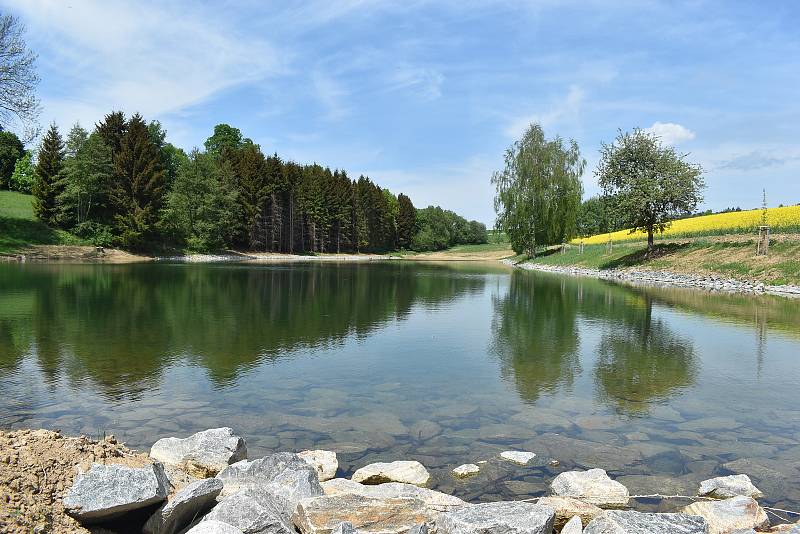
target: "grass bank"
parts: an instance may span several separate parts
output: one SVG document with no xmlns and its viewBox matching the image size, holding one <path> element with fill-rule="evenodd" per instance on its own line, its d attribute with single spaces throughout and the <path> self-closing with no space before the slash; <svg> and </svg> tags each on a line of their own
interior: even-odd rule
<svg viewBox="0 0 800 534">
<path fill-rule="evenodd" d="M 654 252 L 649 257 L 646 253 L 646 241 L 615 242 L 610 253 L 605 244 L 586 244 L 581 255 L 578 245 L 569 245 L 563 254 L 559 248 L 551 248 L 530 261 L 541 264 L 556 266 L 572 266 L 596 269 L 639 268 L 695 275 L 717 275 L 744 280 L 759 281 L 769 285 L 800 284 L 800 234 L 783 234 L 773 236 L 768 256 L 756 256 L 756 237 L 743 235 L 733 236 L 712 236 L 678 240 L 665 240 L 656 244 Z"/>
<path fill-rule="evenodd" d="M 52 228 L 42 222 L 37 220 L 33 211 L 33 196 L 10 191 L 0 191 L 0 254 L 12 254 L 31 245 L 87 245 L 82 239 L 67 232 Z"/>
</svg>

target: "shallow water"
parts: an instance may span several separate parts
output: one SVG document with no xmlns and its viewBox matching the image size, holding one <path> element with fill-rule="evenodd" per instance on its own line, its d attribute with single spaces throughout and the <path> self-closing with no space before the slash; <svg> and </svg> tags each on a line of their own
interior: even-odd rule
<svg viewBox="0 0 800 534">
<path fill-rule="evenodd" d="M 748 473 L 766 495 L 764 503 L 800 510 L 800 302 L 780 298 L 718 295 L 679 289 L 640 288 L 472 263 L 375 262 L 354 264 L 96 265 L 0 265 L 0 427 L 43 427 L 98 436 L 111 432 L 131 446 L 145 449 L 161 436 L 187 434 L 210 427 L 230 426 L 247 438 L 251 458 L 276 450 L 327 448 L 340 452 L 340 477 L 373 460 L 418 459 L 432 471 L 434 487 L 476 501 L 542 495 L 555 473 L 574 468 L 603 467 L 637 493 L 693 494 L 702 479 L 735 471 Z M 510 449 L 532 450 L 539 456 L 525 468 L 497 460 L 498 453 Z M 480 475 L 464 481 L 454 481 L 449 471 L 458 464 L 487 460 Z M 669 510 L 682 503 L 640 499 L 638 508 Z"/>
</svg>

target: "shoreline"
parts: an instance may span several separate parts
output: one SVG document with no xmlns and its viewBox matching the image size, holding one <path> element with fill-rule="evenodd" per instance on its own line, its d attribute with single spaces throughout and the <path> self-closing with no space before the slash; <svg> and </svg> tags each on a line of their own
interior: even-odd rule
<svg viewBox="0 0 800 534">
<path fill-rule="evenodd" d="M 582 277 L 587 277 L 636 285 L 645 285 L 663 287 L 676 287 L 714 292 L 747 294 L 752 295 L 772 295 L 793 298 L 800 298 L 800 286 L 788 285 L 768 285 L 761 282 L 752 282 L 718 276 L 698 276 L 666 271 L 656 271 L 633 269 L 611 269 L 605 270 L 566 266 L 556 266 L 533 263 L 519 263 L 509 259 L 505 259 L 500 262 L 515 268 L 526 270 Z"/>
<path fill-rule="evenodd" d="M 741 526 L 765 532 L 794 532 L 798 525 L 776 514 L 777 523 L 769 520 L 767 511 L 795 512 L 769 507 L 754 500 L 766 497 L 745 474 L 718 476 L 701 482 L 695 495 L 635 494 L 600 467 L 558 471 L 544 476 L 549 488 L 541 495 L 529 497 L 513 496 L 490 502 L 472 502 L 431 487 L 432 476 L 424 465 L 411 457 L 341 469 L 335 450 L 305 450 L 298 452 L 271 452 L 260 458 L 249 458 L 245 439 L 226 426 L 183 437 L 167 437 L 157 440 L 148 451 L 131 450 L 111 436 L 96 439 L 64 436 L 58 430 L 32 429 L 0 430 L 0 498 L 0 529 L 4 532 L 52 532 L 59 534 L 130 529 L 135 525 L 150 533 L 212 532 L 201 525 L 229 528 L 224 532 L 267 532 L 250 529 L 254 511 L 276 528 L 274 532 L 320 534 L 343 522 L 349 525 L 333 532 L 404 532 L 451 534 L 475 533 L 480 530 L 454 528 L 451 523 L 465 521 L 476 514 L 502 532 L 512 523 L 541 523 L 525 532 L 548 534 L 555 532 L 608 532 L 603 529 L 620 521 L 638 532 L 739 532 Z M 522 450 L 508 450 L 473 464 L 446 467 L 453 479 L 464 480 L 503 464 L 506 469 L 523 469 L 540 455 Z M 655 498 L 670 502 L 670 512 L 641 510 L 636 501 Z M 123 493 L 114 492 L 121 484 L 129 488 Z M 550 459 L 550 465 L 558 467 L 560 462 Z"/>
</svg>

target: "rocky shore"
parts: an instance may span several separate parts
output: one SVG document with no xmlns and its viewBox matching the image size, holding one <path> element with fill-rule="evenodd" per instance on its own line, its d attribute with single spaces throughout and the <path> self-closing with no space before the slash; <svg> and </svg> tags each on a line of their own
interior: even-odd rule
<svg viewBox="0 0 800 534">
<path fill-rule="evenodd" d="M 697 276 L 670 272 L 632 269 L 607 269 L 603 270 L 568 266 L 557 266 L 534 263 L 518 263 L 507 259 L 501 261 L 510 266 L 530 270 L 575 276 L 584 276 L 607 280 L 612 280 L 635 284 L 692 288 L 710 291 L 753 294 L 770 294 L 791 297 L 800 297 L 800 286 L 788 285 L 767 285 L 760 282 L 746 281 L 716 276 Z"/>
<path fill-rule="evenodd" d="M 341 477 L 336 452 L 320 450 L 275 453 L 249 460 L 245 440 L 228 428 L 216 428 L 182 438 L 169 437 L 158 440 L 147 454 L 131 451 L 111 437 L 102 440 L 63 437 L 59 432 L 22 430 L 0 433 L 0 532 L 142 532 L 150 534 L 190 533 L 257 534 L 354 534 L 359 533 L 412 534 L 581 534 L 659 533 L 664 534 L 725 534 L 763 532 L 786 532 L 800 534 L 800 524 L 771 525 L 768 510 L 756 501 L 764 495 L 743 472 L 702 481 L 690 504 L 672 513 L 646 513 L 633 510 L 637 497 L 602 469 L 563 471 L 550 481 L 548 495 L 524 500 L 473 504 L 426 487 L 431 477 L 423 464 L 409 459 L 368 464 L 356 469 L 350 478 Z M 496 460 L 523 466 L 536 457 L 535 451 L 504 451 Z M 480 473 L 482 462 L 453 467 L 452 476 L 460 479 Z"/>
</svg>

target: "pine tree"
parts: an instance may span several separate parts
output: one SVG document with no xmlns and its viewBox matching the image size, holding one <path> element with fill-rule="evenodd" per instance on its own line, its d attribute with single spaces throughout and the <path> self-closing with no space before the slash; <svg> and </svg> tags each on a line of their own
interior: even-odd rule
<svg viewBox="0 0 800 534">
<path fill-rule="evenodd" d="M 115 208 L 115 228 L 117 237 L 122 245 L 131 248 L 142 248 L 152 234 L 163 198 L 164 172 L 159 151 L 150 136 L 147 125 L 140 115 L 136 114 L 129 121 L 114 162 L 115 166 L 115 181 L 112 193 L 112 198 Z"/>
<path fill-rule="evenodd" d="M 38 160 L 35 173 L 36 177 L 32 191 L 34 196 L 34 212 L 38 218 L 48 224 L 55 225 L 58 213 L 57 198 L 60 192 L 59 181 L 64 162 L 64 142 L 55 123 L 52 123 L 41 144 L 38 154 Z"/>
<path fill-rule="evenodd" d="M 114 111 L 105 116 L 103 120 L 96 125 L 96 132 L 100 135 L 104 142 L 110 149 L 114 158 L 120 150 L 123 138 L 126 132 L 128 125 L 123 112 L 119 111 Z"/>
<path fill-rule="evenodd" d="M 397 225 L 398 229 L 398 245 L 402 248 L 410 248 L 415 231 L 416 225 L 416 210 L 410 198 L 406 195 L 401 193 L 398 197 L 399 212 Z"/>
<path fill-rule="evenodd" d="M 258 145 L 251 143 L 246 143 L 238 152 L 236 169 L 239 199 L 242 210 L 242 224 L 245 229 L 247 245 L 251 247 L 257 247 L 260 243 L 263 247 L 262 237 L 259 233 L 258 222 L 264 207 L 264 203 L 268 193 L 268 186 L 266 170 L 266 160 Z"/>
</svg>

